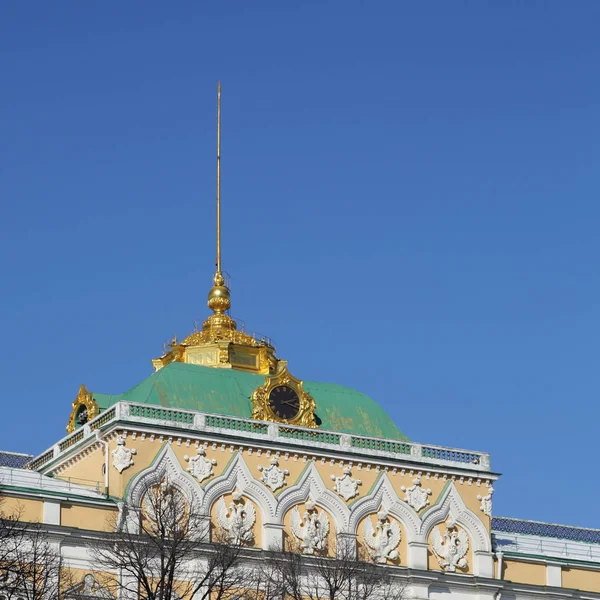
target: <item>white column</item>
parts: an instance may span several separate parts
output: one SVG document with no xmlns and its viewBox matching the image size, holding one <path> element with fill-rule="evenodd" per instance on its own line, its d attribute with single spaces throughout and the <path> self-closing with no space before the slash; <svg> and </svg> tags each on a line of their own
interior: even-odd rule
<svg viewBox="0 0 600 600">
<path fill-rule="evenodd" d="M 357 535 L 350 533 L 338 533 L 336 540 L 336 552 L 338 557 L 349 557 L 356 560 L 357 546 Z"/>
<path fill-rule="evenodd" d="M 416 569 L 427 570 L 428 568 L 428 546 L 427 542 L 422 542 L 412 541 L 408 542 L 408 546 L 407 567 Z"/>
<path fill-rule="evenodd" d="M 283 535 L 284 525 L 280 523 L 265 523 L 263 526 L 263 537 L 262 546 L 264 550 L 283 551 Z"/>
<path fill-rule="evenodd" d="M 560 565 L 552 564 L 547 564 L 546 570 L 547 568 L 546 584 L 549 586 L 562 587 L 562 569 Z"/>
<path fill-rule="evenodd" d="M 48 524 L 56 525 L 60 525 L 60 512 L 60 502 L 44 499 L 43 506 L 43 523 Z"/>
<path fill-rule="evenodd" d="M 481 577 L 494 578 L 494 569 L 493 552 L 478 551 L 474 551 L 474 575 Z"/>
<path fill-rule="evenodd" d="M 421 583 L 411 583 L 406 588 L 404 596 L 409 600 L 429 600 L 429 584 Z"/>
</svg>

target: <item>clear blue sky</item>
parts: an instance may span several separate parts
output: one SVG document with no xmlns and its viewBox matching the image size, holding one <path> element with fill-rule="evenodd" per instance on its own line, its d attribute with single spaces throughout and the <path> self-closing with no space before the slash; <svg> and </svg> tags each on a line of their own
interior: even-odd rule
<svg viewBox="0 0 600 600">
<path fill-rule="evenodd" d="M 405 433 L 416 441 L 490 451 L 493 469 L 503 473 L 494 498 L 494 514 L 600 527 L 597 503 L 576 501 L 579 497 L 598 498 L 599 304 L 600 2 L 492 1 L 445 2 L 3 2 L 0 8 L 0 192 L 1 310 L 2 449 L 38 453 L 61 437 L 80 382 L 97 392 L 121 393 L 148 375 L 167 338 L 185 334 L 208 313 L 205 303 L 213 269 L 215 95 L 217 78 L 223 81 L 223 169 L 224 267 L 232 276 L 233 312 L 250 328 L 272 336 L 296 377 L 341 383 L 366 392 L 383 405 Z"/>
</svg>

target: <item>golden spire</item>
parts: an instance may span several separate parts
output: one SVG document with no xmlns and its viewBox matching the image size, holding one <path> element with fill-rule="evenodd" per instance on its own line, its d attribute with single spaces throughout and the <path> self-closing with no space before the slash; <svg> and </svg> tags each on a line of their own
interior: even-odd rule
<svg viewBox="0 0 600 600">
<path fill-rule="evenodd" d="M 202 330 L 196 330 L 179 343 L 175 338 L 164 352 L 162 356 L 152 360 L 155 371 L 172 362 L 181 362 L 223 368 L 233 368 L 255 373 L 266 374 L 275 372 L 278 364 L 273 345 L 267 340 L 245 332 L 242 326 L 242 331 L 238 331 L 236 322 L 226 313 L 231 305 L 229 288 L 225 284 L 221 260 L 221 197 L 220 193 L 221 175 L 221 86 L 219 81 L 217 93 L 216 204 L 216 271 L 213 277 L 213 285 L 208 294 L 208 307 L 214 312 L 202 323 Z"/>
<path fill-rule="evenodd" d="M 216 175 L 216 263 L 217 273 L 222 279 L 221 270 L 221 242 L 220 237 L 221 233 L 220 212 L 220 170 L 221 148 L 221 86 L 219 80 L 218 84 L 217 101 L 217 159 L 216 166 L 217 170 Z"/>
<path fill-rule="evenodd" d="M 208 305 L 214 313 L 203 325 L 203 329 L 208 329 L 215 325 L 222 327 L 230 320 L 229 327 L 235 329 L 235 323 L 225 316 L 224 312 L 230 308 L 230 290 L 224 284 L 224 278 L 222 274 L 221 261 L 221 200 L 220 196 L 221 172 L 221 85 L 218 81 L 217 100 L 217 148 L 216 171 L 216 270 L 213 280 L 214 285 L 209 292 L 208 299 Z M 215 317 L 220 317 L 215 324 Z"/>
</svg>

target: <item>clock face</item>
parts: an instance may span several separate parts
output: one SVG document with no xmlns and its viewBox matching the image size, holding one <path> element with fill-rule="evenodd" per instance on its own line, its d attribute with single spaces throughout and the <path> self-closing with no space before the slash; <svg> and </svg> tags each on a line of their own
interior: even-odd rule
<svg viewBox="0 0 600 600">
<path fill-rule="evenodd" d="M 293 420 L 298 414 L 300 410 L 300 400 L 296 391 L 289 386 L 281 385 L 274 388 L 269 395 L 269 405 L 272 411 L 277 417 L 288 420 Z"/>
</svg>

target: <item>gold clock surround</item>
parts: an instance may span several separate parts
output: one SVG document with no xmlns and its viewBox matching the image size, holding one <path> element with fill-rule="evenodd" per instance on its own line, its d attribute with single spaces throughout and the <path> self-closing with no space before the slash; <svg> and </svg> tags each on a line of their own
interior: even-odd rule
<svg viewBox="0 0 600 600">
<path fill-rule="evenodd" d="M 88 415 L 88 421 L 96 417 L 100 412 L 97 404 L 93 398 L 91 393 L 87 390 L 86 386 L 82 384 L 79 389 L 78 394 L 72 405 L 72 409 L 66 429 L 69 434 L 75 430 L 76 426 L 76 420 L 79 410 L 82 405 L 86 407 Z"/>
<path fill-rule="evenodd" d="M 252 419 L 275 422 L 313 428 L 317 427 L 315 415 L 316 404 L 314 398 L 307 392 L 303 391 L 302 381 L 296 378 L 290 374 L 287 368 L 287 361 L 280 360 L 278 372 L 265 378 L 265 384 L 256 388 L 251 397 L 252 405 Z M 274 414 L 270 406 L 269 397 L 272 390 L 277 387 L 283 385 L 288 386 L 294 389 L 298 396 L 300 404 L 298 414 L 292 419 L 286 419 L 278 417 Z"/>
</svg>

